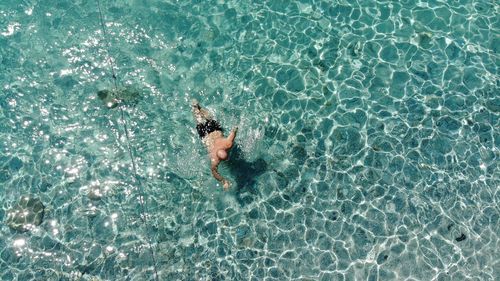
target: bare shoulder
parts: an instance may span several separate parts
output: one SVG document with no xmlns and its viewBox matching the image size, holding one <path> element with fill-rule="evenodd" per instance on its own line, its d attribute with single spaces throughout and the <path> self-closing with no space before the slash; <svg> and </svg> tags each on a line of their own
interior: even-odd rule
<svg viewBox="0 0 500 281">
<path fill-rule="evenodd" d="M 213 146 L 213 150 L 216 151 L 220 149 L 226 149 L 228 144 L 228 142 L 226 138 L 221 138 L 223 137 L 214 139 Z"/>
</svg>

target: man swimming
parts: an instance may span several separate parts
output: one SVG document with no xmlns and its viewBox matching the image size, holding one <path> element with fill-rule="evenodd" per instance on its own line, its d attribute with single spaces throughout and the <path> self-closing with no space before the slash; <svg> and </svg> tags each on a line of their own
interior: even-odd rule
<svg viewBox="0 0 500 281">
<path fill-rule="evenodd" d="M 230 182 L 224 178 L 218 173 L 217 168 L 220 162 L 228 159 L 228 151 L 232 148 L 238 128 L 237 127 L 233 128 L 227 138 L 224 137 L 222 128 L 216 120 L 212 118 L 211 114 L 205 109 L 201 108 L 197 100 L 192 100 L 192 108 L 194 117 L 197 123 L 196 129 L 203 143 L 207 149 L 211 160 L 211 170 L 213 177 L 223 184 L 224 190 L 228 190 L 230 186 Z"/>
</svg>

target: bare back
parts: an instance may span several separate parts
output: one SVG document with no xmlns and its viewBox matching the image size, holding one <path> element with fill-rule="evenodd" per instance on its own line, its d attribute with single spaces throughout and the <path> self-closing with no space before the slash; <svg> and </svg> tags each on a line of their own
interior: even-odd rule
<svg viewBox="0 0 500 281">
<path fill-rule="evenodd" d="M 211 162 L 211 169 L 213 177 L 222 183 L 226 191 L 230 187 L 230 182 L 225 179 L 218 173 L 217 168 L 220 162 L 228 159 L 228 151 L 232 148 L 238 127 L 233 128 L 227 139 L 224 135 L 220 126 L 211 116 L 208 111 L 200 107 L 197 101 L 193 101 L 192 107 L 194 116 L 197 122 L 197 129 L 202 141 L 208 152 Z"/>
</svg>

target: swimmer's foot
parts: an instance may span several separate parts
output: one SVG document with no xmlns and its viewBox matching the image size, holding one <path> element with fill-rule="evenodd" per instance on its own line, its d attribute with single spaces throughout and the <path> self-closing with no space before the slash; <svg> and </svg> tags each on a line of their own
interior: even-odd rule
<svg viewBox="0 0 500 281">
<path fill-rule="evenodd" d="M 192 107 L 197 109 L 199 110 L 200 108 L 199 103 L 196 99 L 192 99 L 191 101 L 191 105 Z"/>
<path fill-rule="evenodd" d="M 192 109 L 193 114 L 195 119 L 198 124 L 204 122 L 204 120 L 201 108 L 199 105 L 198 101 L 196 99 L 192 99 L 191 103 Z"/>
<path fill-rule="evenodd" d="M 228 191 L 230 188 L 231 184 L 230 182 L 226 180 L 226 181 L 223 182 L 223 187 L 224 191 Z"/>
<path fill-rule="evenodd" d="M 201 107 L 196 99 L 192 99 L 191 104 L 193 113 L 198 124 L 199 123 L 203 123 L 209 120 L 213 119 L 213 118 L 209 111 Z"/>
</svg>

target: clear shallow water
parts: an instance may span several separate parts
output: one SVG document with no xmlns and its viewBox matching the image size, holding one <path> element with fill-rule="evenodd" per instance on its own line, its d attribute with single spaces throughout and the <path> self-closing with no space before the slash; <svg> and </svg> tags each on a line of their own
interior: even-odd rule
<svg viewBox="0 0 500 281">
<path fill-rule="evenodd" d="M 173 2 L 156 1 L 102 2 L 109 45 L 101 32 L 97 4 L 92 1 L 58 1 L 54 3 L 3 1 L 0 5 L 0 81 L 0 205 L 0 271 L 2 280 L 156 280 L 162 280 L 499 280 L 499 111 L 498 58 L 499 34 L 498 6 L 489 1 L 402 2 L 376 1 L 340 2 L 302 1 L 290 5 L 280 1 L 249 3 L 214 1 Z M 210 175 L 206 155 L 195 132 L 188 101 L 194 96 L 213 111 L 226 128 L 239 124 L 240 132 L 230 162 L 219 169 L 234 182 L 232 191 L 224 194 Z M 97 98 L 96 91 L 113 87 L 107 55 L 114 58 L 119 85 L 129 85 L 143 93 L 136 105 L 109 109 Z M 8 227 L 10 211 L 25 194 L 40 200 L 45 208 L 42 223 L 25 232 Z"/>
</svg>

